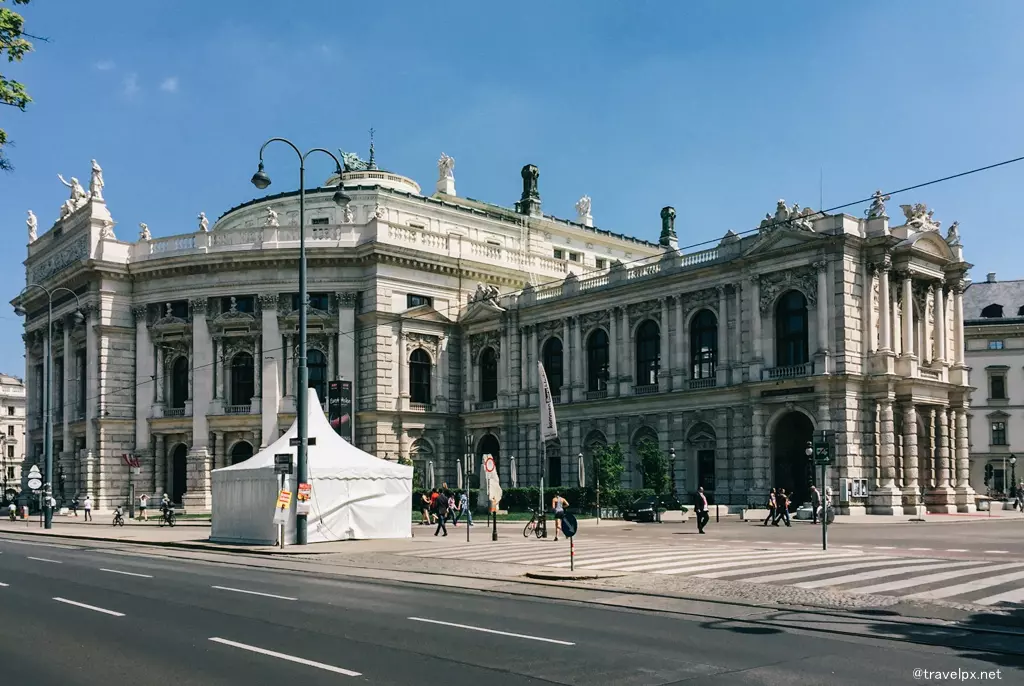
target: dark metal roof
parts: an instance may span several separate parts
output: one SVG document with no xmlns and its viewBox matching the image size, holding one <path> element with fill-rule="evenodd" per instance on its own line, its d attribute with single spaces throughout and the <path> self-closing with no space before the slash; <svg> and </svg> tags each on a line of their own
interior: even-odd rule
<svg viewBox="0 0 1024 686">
<path fill-rule="evenodd" d="M 1024 280 L 1010 280 L 1012 281 L 978 282 L 971 283 L 964 293 L 964 320 L 979 320 L 997 323 L 1004 319 L 1015 319 L 1024 318 Z M 989 317 L 983 317 L 982 310 L 991 305 L 1002 305 L 1003 318 Z"/>
</svg>

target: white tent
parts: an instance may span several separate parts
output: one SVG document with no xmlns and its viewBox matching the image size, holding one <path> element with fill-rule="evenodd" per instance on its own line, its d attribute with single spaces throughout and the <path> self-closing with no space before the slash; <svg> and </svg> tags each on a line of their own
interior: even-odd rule
<svg viewBox="0 0 1024 686">
<path fill-rule="evenodd" d="M 356 448 L 338 435 L 325 417 L 315 391 L 308 389 L 308 437 L 316 437 L 316 445 L 308 447 L 307 458 L 311 493 L 307 540 L 311 543 L 337 540 L 411 537 L 412 467 L 377 458 Z M 290 439 L 297 436 L 297 420 L 279 439 L 244 462 L 212 471 L 212 522 L 211 541 L 273 546 L 278 539 L 278 526 L 273 523 L 280 479 L 274 471 L 274 454 L 291 453 L 294 466 L 297 448 L 289 445 Z M 286 476 L 286 487 L 293 492 L 291 511 L 285 529 L 285 541 L 291 544 L 295 539 L 295 506 L 296 476 Z"/>
</svg>

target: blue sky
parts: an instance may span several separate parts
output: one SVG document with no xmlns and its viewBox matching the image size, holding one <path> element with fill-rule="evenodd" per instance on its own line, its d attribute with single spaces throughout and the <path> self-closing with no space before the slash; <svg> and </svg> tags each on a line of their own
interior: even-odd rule
<svg viewBox="0 0 1024 686">
<path fill-rule="evenodd" d="M 519 197 L 521 165 L 538 164 L 545 212 L 572 218 L 577 197 L 589 193 L 597 226 L 655 240 L 662 205 L 676 206 L 681 245 L 690 245 L 754 227 L 779 198 L 818 208 L 820 178 L 826 207 L 1023 154 L 1024 3 L 1014 2 L 662 2 L 308 2 L 155 0 L 77 2 L 34 0 L 24 11 L 29 32 L 49 37 L 23 64 L 3 67 L 5 74 L 25 81 L 35 101 L 24 114 L 6 108 L 0 119 L 17 146 L 8 151 L 17 171 L 0 177 L 0 222 L 16 247 L 0 253 L 0 291 L 5 302 L 24 286 L 25 210 L 32 208 L 48 228 L 67 194 L 55 174 L 88 179 L 89 159 L 96 157 L 105 170 L 105 195 L 122 238 L 135 238 L 141 220 L 158 236 L 192 231 L 200 209 L 212 218 L 256 194 L 249 182 L 261 143 L 270 136 L 289 136 L 301 146 L 366 151 L 369 127 L 375 127 L 378 164 L 433 188 L 440 151 L 455 156 L 458 194 L 510 206 Z M 903 202 L 927 202 L 946 226 L 958 219 L 975 280 L 994 270 L 1002 279 L 1024 276 L 1016 263 L 1024 247 L 1017 214 L 1024 163 L 895 197 L 889 215 Z M 20 319 L 0 312 L 0 370 L 23 374 Z M 298 186 L 293 154 L 278 147 L 267 159 L 276 192 Z M 312 162 L 311 179 L 318 183 L 332 171 L 327 160 Z"/>
</svg>

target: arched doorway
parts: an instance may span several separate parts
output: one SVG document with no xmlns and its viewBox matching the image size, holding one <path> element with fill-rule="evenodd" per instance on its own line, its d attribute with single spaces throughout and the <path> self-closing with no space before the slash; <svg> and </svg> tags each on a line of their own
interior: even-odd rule
<svg viewBox="0 0 1024 686">
<path fill-rule="evenodd" d="M 490 454 L 494 459 L 499 475 L 502 473 L 500 458 L 500 445 L 497 438 L 492 434 L 486 434 L 480 441 L 478 445 L 477 458 L 477 468 L 480 469 L 480 461 L 483 455 Z"/>
<path fill-rule="evenodd" d="M 231 466 L 249 459 L 253 456 L 253 449 L 252 445 L 245 441 L 240 441 L 233 446 L 230 452 Z"/>
<path fill-rule="evenodd" d="M 169 495 L 172 502 L 180 505 L 187 488 L 187 456 L 188 450 L 185 444 L 180 444 L 175 447 L 172 456 L 172 468 L 171 489 Z"/>
<path fill-rule="evenodd" d="M 774 428 L 772 438 L 773 466 L 773 477 L 771 487 L 784 488 L 790 496 L 790 503 L 801 504 L 810 501 L 810 488 L 813 483 L 813 469 L 810 457 L 806 455 L 807 442 L 812 441 L 813 425 L 808 415 L 792 410 L 779 419 Z"/>
</svg>

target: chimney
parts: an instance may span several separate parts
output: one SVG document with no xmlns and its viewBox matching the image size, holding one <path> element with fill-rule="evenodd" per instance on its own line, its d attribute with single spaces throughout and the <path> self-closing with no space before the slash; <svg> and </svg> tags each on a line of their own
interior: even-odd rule
<svg viewBox="0 0 1024 686">
<path fill-rule="evenodd" d="M 995 272 L 991 272 L 987 274 L 987 278 L 986 279 L 987 283 L 996 283 L 996 274 Z"/>
</svg>

